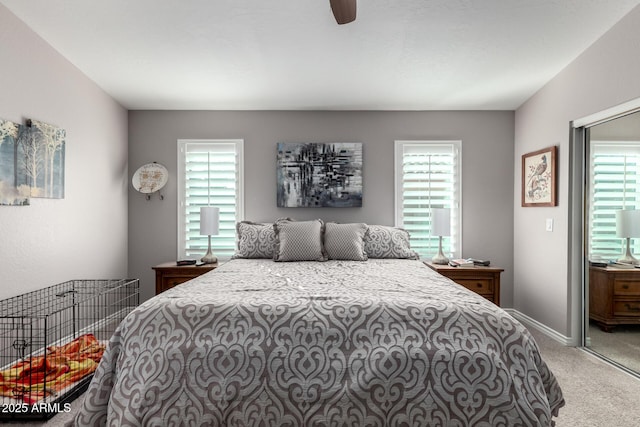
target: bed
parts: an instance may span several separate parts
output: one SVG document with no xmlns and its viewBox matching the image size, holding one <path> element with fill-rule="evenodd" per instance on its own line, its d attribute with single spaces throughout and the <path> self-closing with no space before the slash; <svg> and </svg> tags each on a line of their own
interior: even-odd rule
<svg viewBox="0 0 640 427">
<path fill-rule="evenodd" d="M 558 383 L 542 359 L 535 342 L 525 327 L 497 306 L 412 259 L 385 259 L 276 262 L 272 259 L 234 259 L 208 273 L 150 299 L 129 314 L 114 334 L 90 385 L 74 425 L 304 426 L 548 426 L 564 402 Z"/>
<path fill-rule="evenodd" d="M 409 245 L 409 234 L 402 229 L 360 223 L 342 224 L 282 219 L 271 224 L 242 221 L 237 224 L 238 247 L 234 259 L 210 272 L 148 300 L 129 314 L 117 328 L 97 369 L 75 421 L 76 426 L 112 425 L 236 426 L 549 426 L 564 402 L 559 385 L 539 354 L 535 341 L 522 325 L 495 305 L 425 266 Z"/>
</svg>

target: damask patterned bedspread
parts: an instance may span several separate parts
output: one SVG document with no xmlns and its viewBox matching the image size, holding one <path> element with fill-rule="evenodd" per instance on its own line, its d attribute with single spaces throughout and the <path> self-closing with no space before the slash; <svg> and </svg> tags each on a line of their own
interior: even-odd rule
<svg viewBox="0 0 640 427">
<path fill-rule="evenodd" d="M 112 425 L 212 426 L 548 426 L 564 402 L 559 385 L 538 352 L 537 344 L 525 328 L 503 310 L 424 266 L 419 260 L 386 260 L 279 263 L 268 260 L 233 260 L 206 274 L 144 302 L 123 321 L 112 338 L 88 390 L 82 408 L 75 421 L 78 426 Z"/>
</svg>

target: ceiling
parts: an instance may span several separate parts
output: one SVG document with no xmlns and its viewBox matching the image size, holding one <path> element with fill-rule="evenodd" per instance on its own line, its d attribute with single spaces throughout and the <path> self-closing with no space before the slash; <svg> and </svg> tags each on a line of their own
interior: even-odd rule
<svg viewBox="0 0 640 427">
<path fill-rule="evenodd" d="M 515 110 L 632 9 L 639 0 L 359 0 L 356 22 L 337 26 L 326 0 L 0 0 L 6 7 L 127 109 L 288 110 Z"/>
</svg>

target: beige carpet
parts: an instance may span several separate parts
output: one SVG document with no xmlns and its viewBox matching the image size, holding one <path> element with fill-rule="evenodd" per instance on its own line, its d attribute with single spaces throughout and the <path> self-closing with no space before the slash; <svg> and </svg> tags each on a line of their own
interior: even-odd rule
<svg viewBox="0 0 640 427">
<path fill-rule="evenodd" d="M 604 332 L 598 327 L 592 324 L 589 328 L 590 348 L 594 351 L 640 374 L 640 325 L 620 325 L 614 328 L 612 332 Z"/>
<path fill-rule="evenodd" d="M 622 371 L 607 364 L 591 354 L 576 348 L 564 346 L 536 330 L 532 330 L 544 359 L 556 377 L 563 391 L 566 404 L 560 411 L 559 416 L 556 420 L 556 427 L 640 427 L 640 380 Z"/>
<path fill-rule="evenodd" d="M 566 405 L 562 408 L 556 421 L 556 427 L 640 427 L 640 380 L 609 365 L 592 355 L 579 349 L 565 346 L 537 331 L 532 330 L 544 359 L 556 376 L 565 396 Z M 72 403 L 72 412 L 58 414 L 46 423 L 34 423 L 4 424 L 10 426 L 62 426 L 73 418 L 73 414 L 78 410 L 82 397 Z"/>
</svg>

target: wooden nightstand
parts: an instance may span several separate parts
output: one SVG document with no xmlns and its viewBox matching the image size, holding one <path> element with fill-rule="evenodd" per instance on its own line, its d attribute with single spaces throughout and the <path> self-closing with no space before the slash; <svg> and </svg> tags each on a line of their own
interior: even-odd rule
<svg viewBox="0 0 640 427">
<path fill-rule="evenodd" d="M 503 269 L 494 267 L 472 266 L 462 266 L 454 267 L 447 265 L 436 265 L 425 261 L 426 265 L 441 274 L 449 278 L 455 282 L 475 292 L 499 306 L 500 304 L 500 276 Z"/>
<path fill-rule="evenodd" d="M 636 268 L 630 269 L 619 269 L 608 267 L 600 267 L 590 266 L 589 271 L 589 316 L 592 320 L 596 321 L 602 330 L 609 332 L 617 325 L 624 324 L 640 324 L 640 269 Z"/>
<path fill-rule="evenodd" d="M 199 276 L 214 269 L 219 265 L 216 264 L 208 264 L 200 266 L 191 265 L 187 266 L 177 266 L 175 262 L 168 262 L 152 267 L 156 273 L 156 295 L 177 285 Z"/>
</svg>

